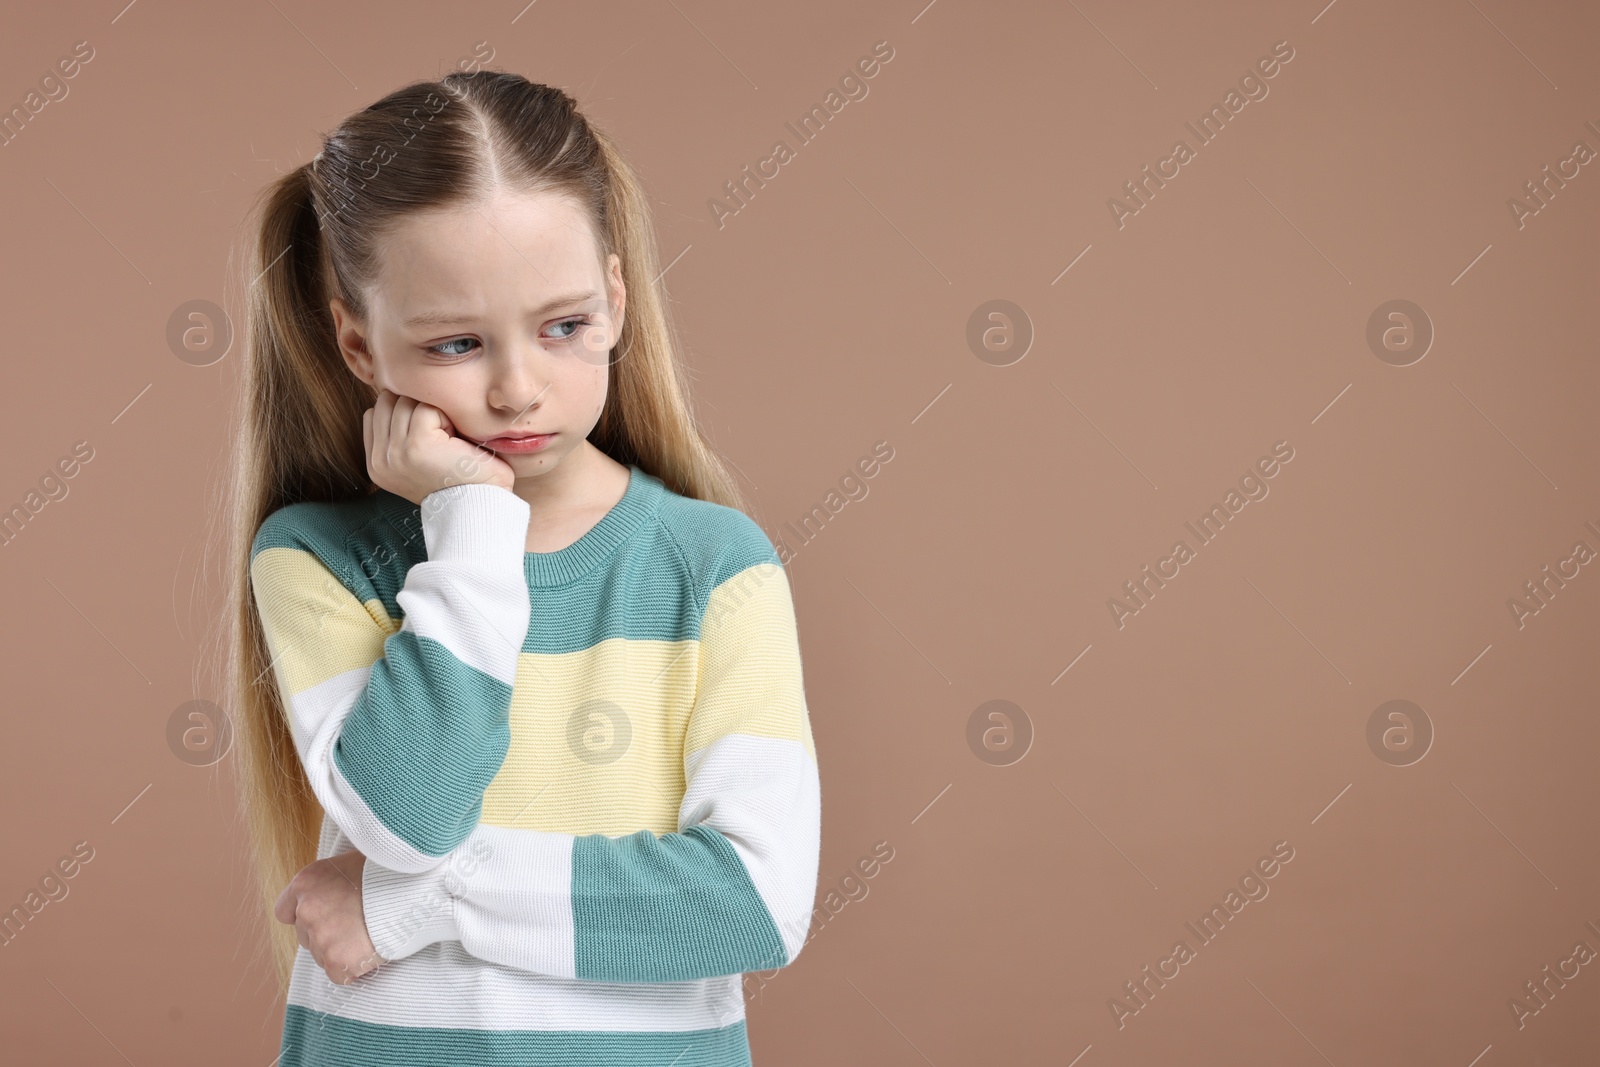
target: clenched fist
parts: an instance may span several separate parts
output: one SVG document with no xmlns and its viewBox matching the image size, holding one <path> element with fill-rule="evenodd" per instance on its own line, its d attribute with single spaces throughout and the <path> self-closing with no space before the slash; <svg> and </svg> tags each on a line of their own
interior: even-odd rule
<svg viewBox="0 0 1600 1067">
<path fill-rule="evenodd" d="M 378 956 L 367 931 L 362 900 L 362 875 L 366 856 L 356 851 L 348 851 L 310 864 L 298 872 L 276 900 L 273 914 L 281 922 L 295 925 L 298 943 L 307 948 L 332 981 L 345 986 L 387 961 Z"/>
</svg>

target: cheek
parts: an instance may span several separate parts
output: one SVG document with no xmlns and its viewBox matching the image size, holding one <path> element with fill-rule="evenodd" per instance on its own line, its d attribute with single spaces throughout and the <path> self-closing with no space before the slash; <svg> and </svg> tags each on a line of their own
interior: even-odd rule
<svg viewBox="0 0 1600 1067">
<path fill-rule="evenodd" d="M 608 373 L 606 367 L 592 368 L 586 375 L 583 386 L 586 401 L 582 406 L 588 411 L 590 420 L 597 420 L 604 407 L 608 389 Z"/>
<path fill-rule="evenodd" d="M 564 385 L 575 395 L 580 395 L 592 402 L 603 402 L 608 387 L 609 371 L 606 361 L 602 358 L 598 365 L 582 360 L 569 364 L 564 379 Z"/>
<path fill-rule="evenodd" d="M 439 401 L 436 394 L 439 390 L 429 388 L 428 383 L 414 374 L 405 373 L 383 372 L 377 379 L 377 383 L 395 393 L 438 406 Z"/>
<path fill-rule="evenodd" d="M 615 345 L 614 332 L 608 324 L 589 329 L 584 335 L 581 346 L 585 351 L 586 357 L 592 362 L 597 361 L 604 362 L 609 351 Z"/>
<path fill-rule="evenodd" d="M 405 390 L 415 387 L 416 383 L 411 380 L 414 376 L 403 368 L 398 370 L 381 358 L 374 362 L 374 385 L 405 395 L 414 395 Z"/>
<path fill-rule="evenodd" d="M 454 412 L 468 409 L 471 405 L 464 402 L 461 381 L 421 372 L 414 367 L 397 372 L 391 371 L 380 372 L 377 378 L 378 384 L 399 395 L 409 397 L 440 410 L 455 423 Z"/>
</svg>

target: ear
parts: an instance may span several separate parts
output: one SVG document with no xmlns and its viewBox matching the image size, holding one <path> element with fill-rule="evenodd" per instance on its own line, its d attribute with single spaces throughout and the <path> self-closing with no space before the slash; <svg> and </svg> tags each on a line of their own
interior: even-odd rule
<svg viewBox="0 0 1600 1067">
<path fill-rule="evenodd" d="M 334 321 L 336 341 L 342 357 L 352 373 L 360 380 L 373 388 L 377 389 L 375 360 L 366 339 L 365 327 L 340 297 L 334 297 L 330 304 L 330 310 Z"/>
<path fill-rule="evenodd" d="M 612 343 L 619 343 L 624 320 L 627 294 L 622 275 L 620 258 L 615 252 L 608 255 L 607 272 L 613 303 L 613 315 L 615 331 Z"/>
</svg>

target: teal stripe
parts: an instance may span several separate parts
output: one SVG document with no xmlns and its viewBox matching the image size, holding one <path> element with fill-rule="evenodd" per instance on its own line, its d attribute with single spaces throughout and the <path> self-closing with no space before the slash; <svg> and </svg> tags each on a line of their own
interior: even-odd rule
<svg viewBox="0 0 1600 1067">
<path fill-rule="evenodd" d="M 614 638 L 648 641 L 699 640 L 705 607 L 714 588 L 759 562 L 782 565 L 768 537 L 754 521 L 741 512 L 711 502 L 668 497 L 656 518 L 618 548 L 616 561 L 566 586 L 530 588 L 531 616 L 523 652 L 561 654 L 579 651 Z"/>
<path fill-rule="evenodd" d="M 618 839 L 596 834 L 578 836 L 573 846 L 571 891 L 576 977 L 587 980 L 618 982 L 675 982 L 775 968 L 789 962 L 778 930 L 736 851 L 720 832 L 701 824 L 683 832 L 658 836 L 646 829 Z"/>
<path fill-rule="evenodd" d="M 251 559 L 268 548 L 290 548 L 309 552 L 325 565 L 357 599 L 363 602 L 376 598 L 390 602 L 378 585 L 386 569 L 379 560 L 397 561 L 406 549 L 399 532 L 379 520 L 380 499 L 370 496 L 338 503 L 307 501 L 287 505 L 272 513 L 256 533 L 251 550 Z M 363 539 L 360 532 L 371 526 L 379 527 Z M 398 610 L 390 610 L 391 617 L 398 617 Z M 379 548 L 380 543 L 389 543 L 389 548 Z"/>
<path fill-rule="evenodd" d="M 385 1026 L 318 1012 L 291 1003 L 286 1009 L 279 1067 L 530 1067 L 751 1067 L 746 1021 L 742 1020 L 723 1028 L 680 1032 L 630 1031 L 495 1031 Z"/>
<path fill-rule="evenodd" d="M 695 584 L 695 593 L 702 611 L 714 588 L 751 566 L 760 563 L 782 564 L 768 536 L 755 521 L 740 511 L 710 502 L 672 496 L 660 508 L 663 526 L 678 543 Z"/>
<path fill-rule="evenodd" d="M 366 689 L 346 719 L 334 751 L 334 763 L 385 827 L 419 851 L 434 856 L 442 856 L 465 840 L 480 819 L 483 793 L 502 765 L 510 746 L 509 707 L 513 688 L 460 661 L 439 642 L 402 629 L 384 640 L 385 655 L 374 663 Z"/>
<path fill-rule="evenodd" d="M 705 607 L 714 588 L 756 563 L 782 564 L 770 540 L 758 524 L 739 510 L 671 493 L 657 479 L 639 469 L 630 480 L 629 507 L 615 520 L 629 530 L 609 561 L 562 585 L 543 584 L 550 573 L 582 562 L 578 543 L 554 553 L 527 553 L 523 559 L 532 608 L 523 652 L 569 654 L 615 638 L 654 641 L 698 640 Z M 366 496 L 339 502 L 299 502 L 273 513 L 258 532 L 251 555 L 269 547 L 292 547 L 313 553 L 362 603 L 376 598 L 393 620 L 404 617 L 397 599 L 411 567 L 427 558 L 418 505 L 383 489 Z"/>
</svg>

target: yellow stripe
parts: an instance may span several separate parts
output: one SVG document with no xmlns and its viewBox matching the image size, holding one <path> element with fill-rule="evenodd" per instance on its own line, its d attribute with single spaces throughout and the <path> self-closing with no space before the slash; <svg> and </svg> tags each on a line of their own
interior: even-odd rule
<svg viewBox="0 0 1600 1067">
<path fill-rule="evenodd" d="M 610 638 L 582 651 L 560 654 L 522 653 L 510 710 L 512 740 L 506 760 L 485 794 L 482 822 L 497 826 L 530 828 L 576 834 L 597 833 L 619 836 L 647 828 L 657 833 L 674 832 L 684 787 L 682 741 L 694 695 L 697 643 Z"/>
<path fill-rule="evenodd" d="M 774 564 L 759 564 L 723 583 L 712 593 L 702 625 L 701 641 L 671 642 L 614 638 L 573 654 L 522 654 L 510 712 L 512 741 L 505 763 L 485 794 L 482 821 L 491 825 L 619 836 L 645 829 L 661 834 L 675 831 L 684 788 L 683 758 L 732 733 L 796 740 L 815 762 L 815 748 L 805 702 L 791 594 L 784 572 Z"/>
<path fill-rule="evenodd" d="M 252 582 L 268 644 L 281 685 L 291 694 L 297 694 L 349 670 L 370 666 L 382 656 L 384 639 L 401 628 L 399 622 L 389 617 L 378 598 L 362 603 L 309 551 L 285 547 L 271 547 L 259 552 L 251 563 Z"/>
<path fill-rule="evenodd" d="M 814 762 L 815 748 L 804 699 L 792 601 L 786 575 L 775 565 L 759 563 L 714 590 L 702 624 L 702 641 L 654 641 L 613 638 L 581 651 L 563 654 L 521 653 L 510 710 L 511 748 L 484 796 L 482 822 L 492 825 L 619 836 L 647 828 L 656 833 L 674 832 L 684 788 L 683 757 L 733 733 L 798 740 Z M 294 695 L 352 669 L 368 667 L 382 657 L 384 639 L 401 628 L 377 599 L 359 602 L 310 551 L 275 546 L 258 553 L 251 565 L 252 581 L 281 686 Z"/>
<path fill-rule="evenodd" d="M 699 672 L 702 691 L 684 746 L 689 753 L 696 752 L 733 733 L 800 741 L 814 763 L 815 749 L 803 691 L 801 663 L 792 598 L 785 572 L 775 563 L 755 564 L 719 585 L 710 596 L 700 632 L 704 659 Z"/>
</svg>

